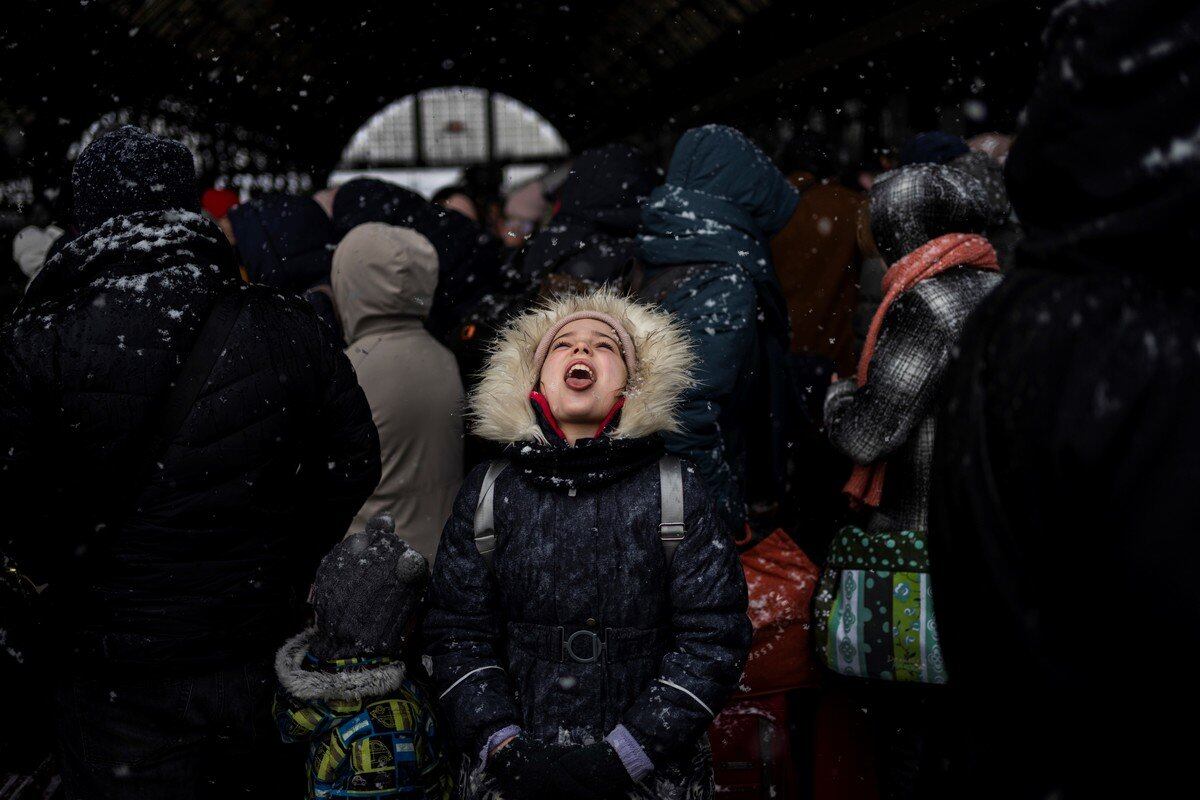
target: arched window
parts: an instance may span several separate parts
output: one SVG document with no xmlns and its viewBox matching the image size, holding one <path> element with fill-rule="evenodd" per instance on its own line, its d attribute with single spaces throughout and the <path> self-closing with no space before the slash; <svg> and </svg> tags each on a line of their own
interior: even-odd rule
<svg viewBox="0 0 1200 800">
<path fill-rule="evenodd" d="M 336 184 L 360 175 L 371 175 L 391 180 L 428 195 L 440 187 L 458 181 L 465 167 L 487 164 L 503 166 L 506 187 L 544 171 L 548 163 L 568 157 L 569 147 L 557 129 L 537 112 L 509 96 L 477 87 L 445 87 L 426 89 L 393 102 L 370 118 L 352 137 L 329 181 Z"/>
</svg>

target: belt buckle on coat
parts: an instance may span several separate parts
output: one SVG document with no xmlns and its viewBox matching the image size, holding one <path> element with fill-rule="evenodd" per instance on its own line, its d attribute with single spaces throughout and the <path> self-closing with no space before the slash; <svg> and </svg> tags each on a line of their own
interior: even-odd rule
<svg viewBox="0 0 1200 800">
<path fill-rule="evenodd" d="M 607 645 L 602 638 L 593 631 L 580 629 L 567 636 L 561 627 L 560 634 L 562 645 L 563 662 L 569 659 L 581 664 L 588 664 L 595 663 L 603 657 Z M 587 657 L 582 657 L 577 654 L 574 648 L 574 643 L 578 637 L 584 637 L 589 639 L 591 643 L 591 654 Z"/>
</svg>

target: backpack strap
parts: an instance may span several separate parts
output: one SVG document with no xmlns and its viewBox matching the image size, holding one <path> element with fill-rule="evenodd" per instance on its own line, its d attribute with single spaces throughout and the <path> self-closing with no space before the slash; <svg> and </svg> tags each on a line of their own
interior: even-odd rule
<svg viewBox="0 0 1200 800">
<path fill-rule="evenodd" d="M 685 537 L 683 477 L 680 459 L 673 455 L 664 455 L 659 462 L 661 509 L 660 538 L 669 569 L 677 546 Z M 494 488 L 497 477 L 509 466 L 509 461 L 499 460 L 490 463 L 482 481 L 474 519 L 474 544 L 490 570 L 496 546 L 496 538 L 494 522 Z"/>
<path fill-rule="evenodd" d="M 494 488 L 496 480 L 509 464 L 507 460 L 497 460 L 490 463 L 482 481 L 474 519 L 474 543 L 490 572 L 497 542 L 494 523 Z"/>
<path fill-rule="evenodd" d="M 687 536 L 684 518 L 684 502 L 683 481 L 681 461 L 677 456 L 668 454 L 663 456 L 659 461 L 661 508 L 660 537 L 668 569 L 672 563 L 677 545 Z"/>
</svg>

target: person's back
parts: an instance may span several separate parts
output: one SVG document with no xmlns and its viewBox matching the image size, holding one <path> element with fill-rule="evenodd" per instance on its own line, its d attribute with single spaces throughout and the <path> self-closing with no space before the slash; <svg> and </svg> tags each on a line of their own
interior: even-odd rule
<svg viewBox="0 0 1200 800">
<path fill-rule="evenodd" d="M 537 282 L 552 273 L 598 284 L 616 280 L 622 277 L 636 250 L 636 235 L 641 225 L 641 207 L 656 182 L 656 172 L 637 149 L 623 144 L 612 144 L 583 152 L 575 160 L 559 191 L 559 208 L 547 227 L 534 236 L 522 255 L 521 268 L 527 280 Z"/>
<path fill-rule="evenodd" d="M 72 793 L 91 797 L 137 784 L 151 796 L 168 795 L 208 766 L 186 745 L 166 758 L 161 724 L 179 725 L 195 736 L 182 738 L 195 748 L 217 723 L 253 728 L 249 709 L 269 687 L 266 663 L 272 644 L 287 633 L 302 609 L 304 582 L 320 552 L 339 536 L 378 476 L 378 444 L 367 406 L 348 363 L 302 302 L 240 283 L 229 246 L 218 227 L 190 210 L 195 201 L 191 156 L 183 146 L 128 127 L 95 141 L 79 158 L 74 174 L 76 217 L 83 233 L 47 262 L 3 337 L 0 364 L 0 483 L 13 525 L 5 543 L 33 575 L 48 582 L 55 620 L 55 656 L 66 676 L 58 708 L 67 787 Z M 193 405 L 172 437 L 154 453 L 145 453 L 162 407 L 216 302 L 230 293 L 241 293 L 240 311 Z M 194 701 L 186 709 L 175 706 L 165 675 L 190 682 Z M 124 692 L 130 680 L 142 689 Z"/>
<path fill-rule="evenodd" d="M 301 295 L 314 309 L 319 317 L 332 327 L 339 339 L 342 334 L 329 294 L 330 268 L 336 237 L 332 221 L 321 205 L 314 198 L 275 193 L 264 195 L 237 206 L 228 212 L 229 235 L 236 248 L 240 264 L 250 283 L 261 284 L 278 289 L 282 292 Z"/>
<path fill-rule="evenodd" d="M 638 294 L 678 316 L 689 329 L 700 356 L 695 387 L 685 395 L 680 412 L 682 431 L 665 436 L 668 450 L 692 460 L 700 470 L 728 527 L 739 535 L 746 519 L 745 487 L 749 430 L 773 413 L 782 418 L 788 410 L 776 407 L 782 364 L 789 335 L 786 306 L 771 264 L 768 240 L 785 225 L 797 205 L 797 192 L 761 151 L 735 129 L 710 124 L 686 132 L 676 144 L 664 185 L 654 190 L 643 209 L 644 229 L 638 254 L 644 264 L 644 280 Z M 774 453 L 766 453 L 755 466 L 772 472 Z M 779 481 L 783 476 L 771 473 L 763 483 Z"/>
<path fill-rule="evenodd" d="M 1200 160 L 1178 144 L 1195 135 L 1195 115 L 1179 115 L 1200 100 L 1200 12 L 1193 6 L 1141 0 L 1116 0 L 1101 7 L 1061 7 L 1049 25 L 1044 69 L 1007 165 L 1008 191 L 1026 233 L 1012 274 L 979 308 L 964 332 L 959 360 L 947 376 L 934 473 L 930 557 L 940 568 L 937 618 L 965 747 L 961 796 L 1010 799 L 1169 796 L 1192 779 L 1194 747 L 1181 723 L 1199 711 L 1188 654 L 1200 646 L 1200 606 L 1195 597 L 1195 565 L 1200 557 L 1200 416 L 1195 399 L 1200 387 L 1200 297 L 1194 260 L 1200 240 L 1194 212 L 1200 205 Z"/>
<path fill-rule="evenodd" d="M 335 252 L 332 279 L 336 306 L 349 342 L 347 353 L 372 409 L 381 444 L 382 477 L 373 494 L 359 510 L 353 529 L 362 529 L 370 519 L 383 513 L 392 517 L 410 545 L 431 561 L 463 476 L 462 410 L 463 388 L 454 356 L 428 333 L 422 323 L 430 308 L 438 277 L 437 255 L 429 241 L 414 230 L 377 223 L 364 223 L 348 233 Z"/>
<path fill-rule="evenodd" d="M 929 475 L 936 433 L 935 417 L 942 378 L 968 315 L 1000 281 L 993 249 L 982 235 L 988 219 L 984 185 L 954 167 L 919 163 L 882 175 L 870 192 L 871 231 L 889 265 L 883 281 L 886 295 L 876 314 L 857 373 L 829 386 L 824 419 L 830 442 L 863 470 L 869 467 L 881 477 L 871 479 L 879 496 L 865 502 L 873 510 L 868 526 L 874 531 L 927 531 Z M 886 462 L 886 482 L 873 466 Z"/>
</svg>

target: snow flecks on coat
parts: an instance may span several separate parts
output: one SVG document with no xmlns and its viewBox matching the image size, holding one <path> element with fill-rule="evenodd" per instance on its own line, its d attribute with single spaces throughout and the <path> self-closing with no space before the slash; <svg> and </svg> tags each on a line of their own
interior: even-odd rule
<svg viewBox="0 0 1200 800">
<path fill-rule="evenodd" d="M 265 650 L 299 625 L 295 600 L 307 582 L 299 565 L 336 541 L 378 478 L 378 443 L 367 405 L 349 363 L 301 300 L 240 282 L 231 248 L 218 227 L 196 213 L 167 210 L 110 218 L 77 238 L 46 262 L 0 339 L 0 440 L 10 444 L 0 455 L 0 491 L 27 499 L 12 510 L 11 547 L 52 581 L 66 564 L 102 544 L 115 567 L 94 571 L 63 624 L 73 645 L 102 652 L 115 663 L 219 665 Z M 153 465 L 141 497 L 124 497 L 142 454 L 132 449 L 180 369 L 212 304 L 228 291 L 244 293 L 242 313 L 191 412 Z M 50 527 L 60 532 L 53 544 L 30 534 Z M 135 500 L 138 508 L 118 529 L 114 524 Z M 48 396 L 57 404 L 54 416 L 45 413 Z"/>
</svg>

